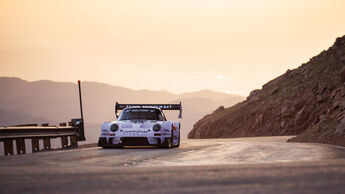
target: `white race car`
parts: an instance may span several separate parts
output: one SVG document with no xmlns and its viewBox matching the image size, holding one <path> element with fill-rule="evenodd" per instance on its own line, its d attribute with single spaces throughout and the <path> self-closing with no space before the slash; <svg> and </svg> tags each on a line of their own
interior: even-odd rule
<svg viewBox="0 0 345 194">
<path fill-rule="evenodd" d="M 180 122 L 168 121 L 167 120 L 162 110 L 180 110 L 179 118 L 182 118 L 182 105 L 181 104 L 120 104 L 116 102 L 115 109 L 115 114 L 118 119 L 117 121 L 107 122 L 102 123 L 101 130 L 101 136 L 99 137 L 98 146 L 105 148 L 115 147 L 116 148 L 121 148 L 124 146 L 143 146 L 147 145 L 152 146 L 157 146 L 166 148 L 177 147 L 180 145 L 180 130 L 181 126 Z M 117 114 L 118 110 L 122 110 L 120 115 Z"/>
</svg>

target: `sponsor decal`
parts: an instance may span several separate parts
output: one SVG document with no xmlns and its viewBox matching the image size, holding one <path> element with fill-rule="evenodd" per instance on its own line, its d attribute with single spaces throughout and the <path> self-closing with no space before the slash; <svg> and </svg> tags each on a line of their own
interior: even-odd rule
<svg viewBox="0 0 345 194">
<path fill-rule="evenodd" d="M 136 134 L 143 133 L 148 133 L 148 131 L 123 131 L 123 133 L 138 133 Z"/>
<path fill-rule="evenodd" d="M 126 108 L 156 108 L 167 109 L 171 109 L 172 107 L 172 105 L 127 105 Z"/>
</svg>

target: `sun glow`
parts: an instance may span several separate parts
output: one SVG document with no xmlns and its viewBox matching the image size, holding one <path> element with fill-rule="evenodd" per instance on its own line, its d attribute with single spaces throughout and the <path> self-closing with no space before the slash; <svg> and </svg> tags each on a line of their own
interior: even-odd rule
<svg viewBox="0 0 345 194">
<path fill-rule="evenodd" d="M 162 1 L 150 0 L 146 1 L 136 0 L 110 1 L 76 0 L 44 1 L 39 0 L 27 1 L 0 1 L 0 76 L 14 76 L 29 80 L 49 79 L 59 81 L 74 81 L 78 79 L 103 82 L 134 89 L 169 90 L 177 93 L 202 89 L 211 89 L 224 92 L 229 91 L 251 91 L 289 69 L 294 68 L 326 48 L 339 36 L 345 34 L 345 22 L 338 18 L 345 18 L 345 1 L 298 0 L 286 1 L 265 0 L 261 1 L 247 0 L 242 1 L 224 0 L 190 0 Z"/>
</svg>

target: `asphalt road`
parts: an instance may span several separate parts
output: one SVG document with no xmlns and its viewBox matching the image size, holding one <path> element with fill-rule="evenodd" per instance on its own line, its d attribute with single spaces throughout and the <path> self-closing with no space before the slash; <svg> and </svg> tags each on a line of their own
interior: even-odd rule
<svg viewBox="0 0 345 194">
<path fill-rule="evenodd" d="M 254 138 L 215 139 L 209 140 L 184 140 L 179 148 L 169 149 L 145 148 L 103 149 L 97 147 L 59 151 L 45 152 L 15 156 L 0 157 L 0 193 L 152 193 L 329 193 L 345 193 L 345 148 L 318 144 L 286 143 L 287 137 L 262 137 Z"/>
</svg>

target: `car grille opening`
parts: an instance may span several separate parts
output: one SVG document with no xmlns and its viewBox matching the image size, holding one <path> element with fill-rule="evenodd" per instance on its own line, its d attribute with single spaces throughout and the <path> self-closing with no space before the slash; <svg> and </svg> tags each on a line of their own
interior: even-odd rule
<svg viewBox="0 0 345 194">
<path fill-rule="evenodd" d="M 123 145 L 132 146 L 138 146 L 149 145 L 148 141 L 146 137 L 125 137 L 121 139 L 123 140 L 122 141 Z"/>
</svg>

